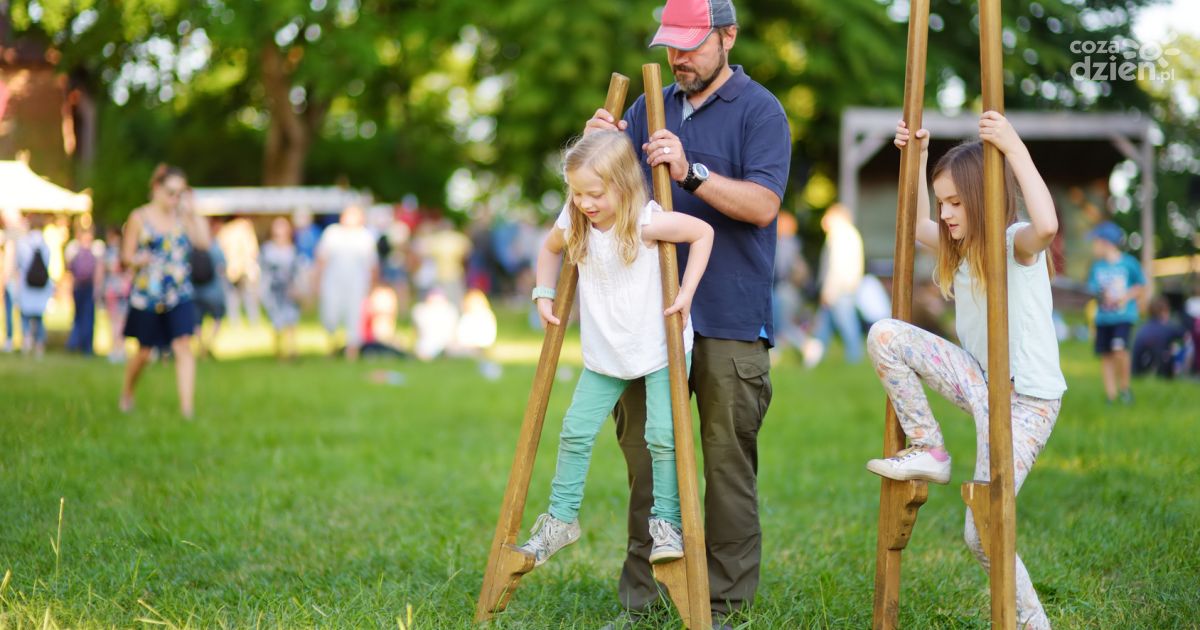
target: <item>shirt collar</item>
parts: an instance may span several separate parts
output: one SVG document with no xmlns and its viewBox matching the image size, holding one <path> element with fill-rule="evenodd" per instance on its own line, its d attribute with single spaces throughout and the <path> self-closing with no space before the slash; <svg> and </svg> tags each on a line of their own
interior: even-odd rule
<svg viewBox="0 0 1200 630">
<path fill-rule="evenodd" d="M 732 74 L 720 88 L 715 92 L 715 96 L 727 102 L 731 102 L 736 99 L 750 82 L 750 78 L 744 71 L 743 66 L 739 65 L 731 65 Z M 672 97 L 681 101 L 687 96 L 678 86 L 678 84 L 672 84 Z M 697 109 L 699 109 L 710 103 L 713 97 L 710 95 L 709 99 Z"/>
</svg>

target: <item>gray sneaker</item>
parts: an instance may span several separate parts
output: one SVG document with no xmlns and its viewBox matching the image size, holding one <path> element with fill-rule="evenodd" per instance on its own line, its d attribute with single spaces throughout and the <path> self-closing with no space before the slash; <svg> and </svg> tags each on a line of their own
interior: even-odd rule
<svg viewBox="0 0 1200 630">
<path fill-rule="evenodd" d="M 653 546 L 649 558 L 650 563 L 655 564 L 667 562 L 684 557 L 682 533 L 679 527 L 668 521 L 651 516 L 649 520 L 649 530 L 653 540 Z"/>
<path fill-rule="evenodd" d="M 519 547 L 522 552 L 531 555 L 535 558 L 535 566 L 539 566 L 548 560 L 551 556 L 564 547 L 577 541 L 580 536 L 580 528 L 577 521 L 566 523 L 555 518 L 548 513 L 544 513 L 538 517 L 531 529 L 531 538 Z"/>
</svg>

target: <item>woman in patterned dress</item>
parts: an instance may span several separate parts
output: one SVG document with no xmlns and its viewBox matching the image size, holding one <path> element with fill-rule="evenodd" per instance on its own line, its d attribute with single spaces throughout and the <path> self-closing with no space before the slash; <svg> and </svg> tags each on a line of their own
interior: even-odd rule
<svg viewBox="0 0 1200 630">
<path fill-rule="evenodd" d="M 158 166 L 151 180 L 151 202 L 133 211 L 125 226 L 121 254 L 122 261 L 133 275 L 129 299 L 130 306 L 125 325 L 125 335 L 138 341 L 138 350 L 127 364 L 120 402 L 121 410 L 127 412 L 133 408 L 135 388 L 142 371 L 150 359 L 152 350 L 170 348 L 174 357 L 181 415 L 190 420 L 194 413 L 195 363 L 191 342 L 197 321 L 188 261 L 191 246 L 208 247 L 209 237 L 206 224 L 194 213 L 191 203 L 183 203 L 188 188 L 183 170 L 163 164 Z"/>
</svg>

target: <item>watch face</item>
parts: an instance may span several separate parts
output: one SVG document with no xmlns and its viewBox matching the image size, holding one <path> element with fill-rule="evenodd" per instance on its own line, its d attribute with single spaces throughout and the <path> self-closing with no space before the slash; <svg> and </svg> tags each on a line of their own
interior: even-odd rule
<svg viewBox="0 0 1200 630">
<path fill-rule="evenodd" d="M 709 178 L 709 171 L 705 165 L 698 163 L 694 163 L 694 172 L 697 178 L 703 181 Z"/>
</svg>

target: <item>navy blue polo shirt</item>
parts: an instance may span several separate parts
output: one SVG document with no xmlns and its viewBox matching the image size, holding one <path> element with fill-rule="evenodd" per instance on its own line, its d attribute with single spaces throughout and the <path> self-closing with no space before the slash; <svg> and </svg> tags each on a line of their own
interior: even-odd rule
<svg viewBox="0 0 1200 630">
<path fill-rule="evenodd" d="M 733 75 L 685 120 L 685 93 L 673 84 L 663 89 L 666 128 L 679 137 L 689 163 L 703 163 L 710 171 L 733 179 L 750 181 L 766 187 L 782 199 L 790 170 L 791 140 L 787 119 L 780 102 L 768 91 L 745 74 L 741 66 L 732 66 Z M 694 297 L 691 313 L 695 332 L 705 337 L 746 341 L 757 340 L 765 329 L 767 341 L 774 346 L 772 308 L 773 268 L 776 244 L 776 221 L 765 228 L 730 218 L 673 183 L 673 209 L 704 220 L 714 228 L 715 238 L 708 266 Z M 641 147 L 648 139 L 644 94 L 626 112 L 627 129 L 649 181 L 651 171 Z M 681 276 L 686 265 L 688 245 L 678 245 Z"/>
</svg>

